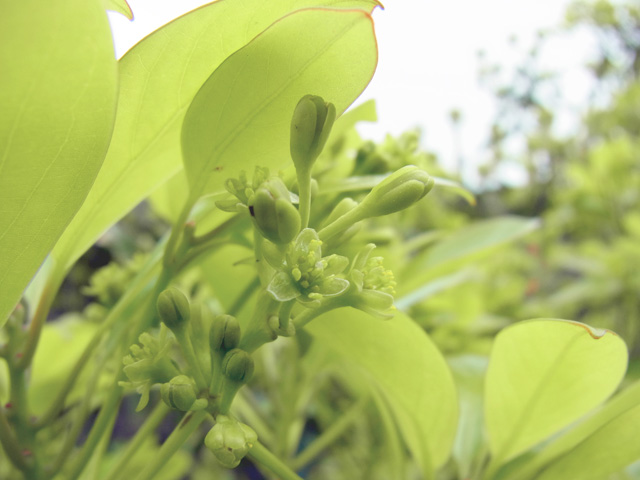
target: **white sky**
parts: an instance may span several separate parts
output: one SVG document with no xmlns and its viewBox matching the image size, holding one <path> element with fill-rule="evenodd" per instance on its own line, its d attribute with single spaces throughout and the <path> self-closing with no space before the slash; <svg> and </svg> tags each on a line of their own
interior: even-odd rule
<svg viewBox="0 0 640 480">
<path fill-rule="evenodd" d="M 514 66 L 519 60 L 507 40 L 512 35 L 517 35 L 520 45 L 528 45 L 539 29 L 559 25 L 569 0 L 386 0 L 384 12 L 378 8 L 374 14 L 380 52 L 378 69 L 371 84 L 356 104 L 371 98 L 377 101 L 379 122 L 360 129 L 364 137 L 379 140 L 387 133 L 398 134 L 417 125 L 424 132 L 423 145 L 438 154 L 445 165 L 454 165 L 453 136 L 448 114 L 454 107 L 462 111 L 463 117 L 460 133 L 462 154 L 468 164 L 479 164 L 484 157 L 483 147 L 493 114 L 494 104 L 490 95 L 479 86 L 477 50 L 485 50 L 490 60 Z M 206 2 L 199 0 L 130 0 L 135 19 L 132 23 L 117 14 L 110 14 L 117 52 L 120 56 L 141 38 L 168 21 Z M 550 61 L 569 75 L 575 75 L 574 69 L 583 61 L 585 49 L 574 40 L 558 46 Z M 578 89 L 574 90 L 577 102 L 585 94 Z"/>
</svg>

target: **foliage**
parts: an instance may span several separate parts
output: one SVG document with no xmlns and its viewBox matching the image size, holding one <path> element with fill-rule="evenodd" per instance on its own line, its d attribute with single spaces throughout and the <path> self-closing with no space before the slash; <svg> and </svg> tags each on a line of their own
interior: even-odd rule
<svg viewBox="0 0 640 480">
<path fill-rule="evenodd" d="M 621 75 L 610 58 L 595 64 L 598 79 L 621 79 L 607 104 L 587 113 L 586 134 L 569 139 L 554 136 L 552 110 L 536 97 L 537 72 L 525 93 L 505 90 L 500 94 L 517 119 L 531 114 L 534 126 L 509 130 L 509 124 L 494 127 L 494 161 L 484 173 L 489 177 L 500 165 L 509 135 L 527 133 L 529 185 L 517 191 L 469 191 L 445 174 L 434 156 L 420 150 L 416 131 L 377 144 L 360 139 L 355 124 L 376 119 L 372 102 L 346 111 L 372 77 L 377 59 L 372 0 L 226 0 L 209 4 L 169 23 L 140 42 L 116 63 L 103 9 L 133 16 L 125 0 L 65 0 L 54 8 L 14 2 L 4 10 L 0 59 L 11 73 L 1 78 L 0 183 L 4 208 L 0 220 L 0 322 L 0 477 L 5 479 L 234 478 L 257 469 L 267 478 L 465 478 L 504 479 L 609 478 L 640 458 L 633 436 L 640 426 L 638 382 L 619 390 L 627 369 L 629 341 L 632 361 L 637 354 L 638 279 L 633 267 L 640 258 L 637 169 L 636 80 L 635 8 L 601 3 L 573 7 L 571 22 L 593 22 L 627 60 L 631 73 Z M 97 239 L 145 198 L 157 217 L 150 232 L 166 230 L 150 243 L 128 244 L 81 289 L 86 308 L 53 318 L 52 305 L 73 265 Z M 578 322 L 550 318 L 567 317 L 615 329 L 622 335 Z M 553 166 L 529 161 L 543 151 Z"/>
</svg>

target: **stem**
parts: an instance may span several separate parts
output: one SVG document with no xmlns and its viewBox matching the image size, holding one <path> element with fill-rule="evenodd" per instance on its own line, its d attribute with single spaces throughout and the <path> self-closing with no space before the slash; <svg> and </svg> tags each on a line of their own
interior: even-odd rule
<svg viewBox="0 0 640 480">
<path fill-rule="evenodd" d="M 171 409 L 163 402 L 159 402 L 151 413 L 147 418 L 142 426 L 136 433 L 134 437 L 129 441 L 125 451 L 119 458 L 115 465 L 113 465 L 104 480 L 117 480 L 126 466 L 150 434 L 152 434 Z"/>
<path fill-rule="evenodd" d="M 22 452 L 18 444 L 18 440 L 13 433 L 10 425 L 4 413 L 4 409 L 0 406 L 0 442 L 8 458 L 15 467 L 23 472 L 27 472 L 29 468 L 23 457 Z"/>
<path fill-rule="evenodd" d="M 62 448 L 50 471 L 51 476 L 55 476 L 60 470 L 64 464 L 76 443 L 78 436 L 79 436 L 88 416 L 90 410 L 91 400 L 101 373 L 101 368 L 99 364 L 86 387 L 86 392 L 73 422 L 71 430 L 65 440 Z"/>
<path fill-rule="evenodd" d="M 48 280 L 44 287 L 39 301 L 30 325 L 27 340 L 21 356 L 16 363 L 16 369 L 25 370 L 30 365 L 37 346 L 39 341 L 41 331 L 43 326 L 46 321 L 51 306 L 64 277 L 62 271 L 56 270 Z"/>
<path fill-rule="evenodd" d="M 197 199 L 195 199 L 190 196 L 186 201 L 180 214 L 173 228 L 172 228 L 170 236 L 166 246 L 163 258 L 163 266 L 167 268 L 171 267 L 175 259 L 174 256 L 174 252 L 176 245 L 184 230 L 184 226 L 187 220 L 193 206 Z"/>
<path fill-rule="evenodd" d="M 324 242 L 339 234 L 358 222 L 365 218 L 362 210 L 359 205 L 354 208 L 335 220 L 330 224 L 320 230 L 318 233 L 319 238 Z"/>
<path fill-rule="evenodd" d="M 35 428 L 41 428 L 51 423 L 64 407 L 65 400 L 91 356 L 102 339 L 105 333 L 112 330 L 116 322 L 128 318 L 126 314 L 127 310 L 142 303 L 141 295 L 151 289 L 150 285 L 161 258 L 161 253 L 165 241 L 162 239 L 145 265 L 132 281 L 127 291 L 118 301 L 107 316 L 84 349 L 80 357 L 67 378 L 62 388 L 48 409 L 35 424 Z M 118 342 L 114 342 L 114 349 Z"/>
<path fill-rule="evenodd" d="M 335 303 L 331 300 L 325 300 L 319 307 L 313 308 L 308 308 L 304 310 L 300 313 L 292 320 L 294 325 L 297 330 L 303 327 L 311 321 L 321 315 L 335 308 L 342 306 Z"/>
<path fill-rule="evenodd" d="M 354 421 L 360 417 L 369 400 L 369 397 L 364 397 L 351 406 L 349 410 L 333 423 L 304 450 L 292 461 L 292 468 L 299 470 L 304 467 L 320 455 L 326 449 L 330 446 L 343 435 L 344 435 Z"/>
<path fill-rule="evenodd" d="M 88 480 L 98 480 L 100 472 L 100 468 L 103 462 L 104 455 L 111 441 L 111 435 L 103 435 L 103 436 L 90 460 L 85 477 Z M 107 432 L 113 432 L 116 420 L 116 416 L 113 416 L 107 428 Z"/>
<path fill-rule="evenodd" d="M 71 467 L 69 472 L 64 478 L 67 480 L 76 480 L 83 470 L 92 455 L 94 450 L 112 419 L 117 413 L 122 395 L 122 388 L 116 385 L 109 392 L 109 394 L 102 407 L 86 441 Z"/>
<path fill-rule="evenodd" d="M 187 413 L 176 427 L 168 438 L 161 447 L 158 453 L 137 478 L 137 480 L 152 480 L 155 476 L 165 464 L 179 449 L 193 432 L 198 428 L 208 415 L 207 411 L 203 410 L 192 413 Z"/>
<path fill-rule="evenodd" d="M 190 372 L 195 380 L 199 390 L 205 389 L 208 385 L 196 356 L 190 336 L 186 328 L 182 327 L 183 328 L 177 327 L 173 332 L 179 344 L 181 350 L 187 362 Z"/>
<path fill-rule="evenodd" d="M 40 468 L 38 461 L 38 451 L 36 450 L 35 431 L 30 422 L 30 414 L 28 406 L 28 400 L 26 388 L 26 379 L 25 371 L 20 369 L 10 361 L 8 361 L 10 385 L 10 402 L 12 406 L 11 422 L 16 440 L 16 445 L 21 452 L 20 455 L 24 458 L 23 452 L 30 451 L 29 459 L 24 459 L 28 469 L 23 471 L 26 479 L 37 478 Z"/>
<path fill-rule="evenodd" d="M 301 218 L 301 229 L 307 228 L 309 222 L 310 214 L 311 189 L 310 185 L 311 181 L 311 174 L 310 169 L 297 169 L 298 174 L 297 177 L 298 182 L 299 202 L 299 210 Z"/>
<path fill-rule="evenodd" d="M 263 289 L 259 295 L 255 305 L 252 317 L 242 335 L 239 347 L 249 353 L 251 353 L 264 344 L 275 340 L 277 336 L 270 327 L 268 323 L 269 317 L 273 315 L 277 316 L 280 303 L 273 299 L 269 293 Z"/>
<path fill-rule="evenodd" d="M 263 444 L 257 441 L 249 451 L 247 456 L 259 464 L 265 467 L 277 476 L 281 480 L 303 480 L 297 474 L 277 457 L 270 452 Z"/>
<path fill-rule="evenodd" d="M 243 219 L 244 215 L 242 214 L 236 214 L 221 224 L 210 231 L 206 233 L 199 236 L 195 236 L 193 239 L 193 245 L 195 246 L 203 244 L 215 239 L 217 236 L 229 227 Z"/>
<path fill-rule="evenodd" d="M 233 404 L 233 413 L 240 417 L 255 430 L 259 437 L 268 445 L 272 445 L 273 441 L 273 436 L 271 431 L 267 424 L 260 414 L 254 402 L 251 398 L 250 390 L 246 389 L 241 389 L 239 393 L 237 394 Z"/>
</svg>

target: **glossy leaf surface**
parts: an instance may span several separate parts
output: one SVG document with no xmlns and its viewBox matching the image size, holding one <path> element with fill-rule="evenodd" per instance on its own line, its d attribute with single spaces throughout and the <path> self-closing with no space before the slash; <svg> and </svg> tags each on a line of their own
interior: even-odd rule
<svg viewBox="0 0 640 480">
<path fill-rule="evenodd" d="M 362 368 L 363 374 L 379 385 L 386 396 L 404 439 L 421 468 L 425 478 L 430 478 L 434 468 L 442 465 L 450 454 L 456 429 L 458 407 L 455 389 L 451 373 L 442 355 L 421 328 L 404 315 L 398 314 L 391 320 L 383 321 L 357 310 L 349 309 L 341 309 L 327 313 L 314 321 L 306 328 L 327 347 L 347 361 L 353 362 Z"/>
<path fill-rule="evenodd" d="M 67 0 L 56 2 L 24 1 L 3 3 L 0 19 L 0 106 L 0 326 L 14 307 L 25 287 L 83 202 L 102 164 L 111 134 L 115 112 L 117 77 L 111 35 L 105 12 L 97 0 Z"/>
<path fill-rule="evenodd" d="M 317 95 L 334 104 L 338 112 L 344 111 L 364 89 L 373 75 L 377 60 L 377 51 L 371 17 L 365 11 L 349 10 L 310 9 L 296 12 L 278 21 L 244 48 L 233 55 L 218 68 L 198 92 L 186 115 L 182 135 L 184 161 L 193 200 L 204 194 L 220 191 L 225 179 L 257 164 L 273 168 L 288 166 L 291 115 L 300 98 L 307 94 Z"/>
<path fill-rule="evenodd" d="M 546 319 L 518 323 L 503 330 L 496 338 L 491 355 L 485 386 L 485 416 L 490 448 L 495 462 L 499 464 L 523 452 L 581 417 L 597 406 L 613 393 L 624 376 L 627 364 L 627 350 L 623 341 L 614 333 L 604 330 L 598 330 L 576 322 Z"/>
<path fill-rule="evenodd" d="M 182 168 L 180 148 L 180 131 L 185 112 L 196 93 L 205 81 L 227 57 L 244 45 L 279 18 L 296 9 L 312 6 L 331 6 L 336 4 L 342 7 L 373 9 L 377 3 L 361 0 L 343 2 L 336 0 L 317 1 L 303 0 L 278 0 L 266 2 L 262 0 L 223 0 L 200 8 L 175 20 L 147 37 L 129 51 L 120 61 L 120 94 L 114 134 L 104 165 L 87 200 L 55 247 L 54 255 L 61 267 L 67 269 L 107 229 Z"/>
</svg>

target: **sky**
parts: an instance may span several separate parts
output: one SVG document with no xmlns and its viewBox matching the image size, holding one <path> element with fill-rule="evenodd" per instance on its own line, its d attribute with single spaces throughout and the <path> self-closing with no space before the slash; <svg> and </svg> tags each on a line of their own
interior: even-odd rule
<svg viewBox="0 0 640 480">
<path fill-rule="evenodd" d="M 380 140 L 388 133 L 396 135 L 417 126 L 423 133 L 423 146 L 436 153 L 444 165 L 453 169 L 457 153 L 463 155 L 466 164 L 479 165 L 486 156 L 486 140 L 495 110 L 495 103 L 490 94 L 478 81 L 479 62 L 477 52 L 484 49 L 488 59 L 509 66 L 515 66 L 521 57 L 517 54 L 530 45 L 537 31 L 556 26 L 562 22 L 569 0 L 386 0 L 384 10 L 376 9 L 374 16 L 379 48 L 379 64 L 372 82 L 354 106 L 372 98 L 376 100 L 379 120 L 376 124 L 359 126 L 359 132 L 366 138 Z M 129 0 L 136 19 L 132 23 L 119 15 L 110 13 L 117 55 L 121 56 L 141 38 L 176 17 L 208 2 L 199 0 Z M 576 81 L 577 70 L 587 54 L 583 39 L 573 38 L 555 45 L 553 54 L 546 60 L 550 65 L 563 71 L 578 87 L 571 89 L 578 103 L 585 94 L 586 82 Z M 458 147 L 454 149 L 454 135 L 448 113 L 457 108 L 463 114 L 458 134 Z M 514 36 L 518 38 L 517 49 L 509 45 L 509 38 Z"/>
</svg>

